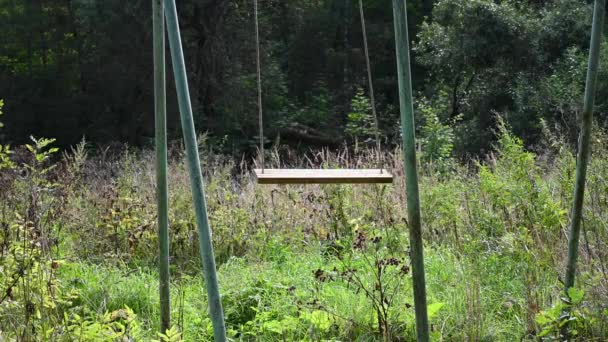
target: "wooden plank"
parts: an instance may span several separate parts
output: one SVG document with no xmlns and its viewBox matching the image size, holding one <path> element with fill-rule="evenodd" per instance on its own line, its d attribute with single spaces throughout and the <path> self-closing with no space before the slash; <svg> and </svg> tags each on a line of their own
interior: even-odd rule
<svg viewBox="0 0 608 342">
<path fill-rule="evenodd" d="M 393 177 L 387 170 L 373 169 L 265 169 L 262 173 L 262 169 L 255 169 L 254 174 L 259 184 L 369 184 L 376 184 L 381 183 L 385 184 L 393 182 Z"/>
</svg>

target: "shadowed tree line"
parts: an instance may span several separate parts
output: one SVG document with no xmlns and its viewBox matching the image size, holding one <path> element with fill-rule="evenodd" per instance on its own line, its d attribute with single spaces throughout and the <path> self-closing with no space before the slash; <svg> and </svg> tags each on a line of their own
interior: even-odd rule
<svg viewBox="0 0 608 342">
<path fill-rule="evenodd" d="M 414 82 L 418 107 L 420 125 L 430 119 L 453 128 L 455 153 L 462 155 L 486 151 L 494 139 L 497 113 L 503 116 L 517 135 L 522 136 L 528 146 L 538 146 L 546 129 L 560 132 L 574 141 L 582 97 L 592 9 L 588 1 L 549 0 L 539 1 L 442 0 L 408 2 L 410 33 L 413 40 Z M 61 144 L 73 144 L 83 137 L 98 143 L 123 142 L 138 146 L 151 143 L 154 127 L 153 112 L 151 0 L 0 0 L 0 96 L 5 102 L 5 126 L 0 141 L 21 143 L 30 135 L 56 137 Z M 367 95 L 367 81 L 357 0 L 264 0 L 260 2 L 261 50 L 266 133 L 269 145 L 279 137 L 281 142 L 304 147 L 339 143 L 354 138 L 346 128 L 364 124 L 367 120 L 349 114 L 361 107 L 362 116 L 370 115 L 369 106 L 361 105 L 361 89 Z M 237 153 L 254 149 L 257 139 L 257 122 L 253 2 L 248 0 L 183 0 L 178 4 L 196 124 L 222 152 Z M 390 0 L 364 0 L 371 59 L 383 137 L 390 142 L 398 142 L 393 26 Z M 598 115 L 600 122 L 605 118 L 608 68 L 602 67 L 599 74 Z M 174 89 L 169 88 L 169 129 L 176 138 L 179 128 Z"/>
</svg>

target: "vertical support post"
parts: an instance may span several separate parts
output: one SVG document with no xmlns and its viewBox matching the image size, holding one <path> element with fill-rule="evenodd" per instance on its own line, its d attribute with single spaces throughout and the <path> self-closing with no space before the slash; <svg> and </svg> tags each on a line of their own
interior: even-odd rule
<svg viewBox="0 0 608 342">
<path fill-rule="evenodd" d="M 583 209 L 587 167 L 591 148 L 590 143 L 591 139 L 593 111 L 596 93 L 596 85 L 599 62 L 600 47 L 602 38 L 602 34 L 606 9 L 605 4 L 606 0 L 595 0 L 588 68 L 586 78 L 586 85 L 583 110 L 581 116 L 581 128 L 579 139 L 574 196 L 571 213 L 568 259 L 565 278 L 565 290 L 567 295 L 568 289 L 574 286 L 576 271 L 576 265 L 578 257 L 579 243 L 582 214 Z"/>
<path fill-rule="evenodd" d="M 199 156 L 198 147 L 192 112 L 185 63 L 183 53 L 177 12 L 175 0 L 165 0 L 167 27 L 179 105 L 182 129 L 184 137 L 194 205 L 198 230 L 200 249 L 203 265 L 203 269 L 208 297 L 209 310 L 213 327 L 215 342 L 226 341 L 226 332 L 223 311 L 219 289 L 210 227 L 209 223 Z"/>
<path fill-rule="evenodd" d="M 425 278 L 423 254 L 423 245 L 421 229 L 421 218 L 416 157 L 413 103 L 409 48 L 409 40 L 407 22 L 406 0 L 392 0 L 393 6 L 399 92 L 402 135 L 406 181 L 407 201 L 413 282 L 414 299 L 416 320 L 417 342 L 429 342 L 429 335 Z"/>
<path fill-rule="evenodd" d="M 155 129 L 157 208 L 159 251 L 159 268 L 160 322 L 161 332 L 163 333 L 171 327 L 170 318 L 170 284 L 169 261 L 168 214 L 168 196 L 167 163 L 166 103 L 165 47 L 164 0 L 153 0 L 153 39 L 154 73 L 155 115 Z"/>
</svg>

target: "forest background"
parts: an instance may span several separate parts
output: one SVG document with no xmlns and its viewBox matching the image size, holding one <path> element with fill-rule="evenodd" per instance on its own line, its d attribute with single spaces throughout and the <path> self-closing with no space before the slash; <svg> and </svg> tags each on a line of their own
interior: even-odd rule
<svg viewBox="0 0 608 342">
<path fill-rule="evenodd" d="M 426 122 L 435 125 L 436 140 L 448 140 L 451 155 L 461 158 L 488 153 L 496 139 L 497 118 L 500 114 L 529 150 L 543 150 L 543 132 L 557 132 L 572 144 L 577 136 L 577 114 L 581 107 L 592 10 L 590 1 L 538 0 L 486 1 L 482 0 L 408 1 L 409 27 L 412 41 L 414 87 L 419 128 Z M 152 145 L 154 124 L 153 115 L 151 1 L 89 0 L 0 0 L 0 96 L 5 102 L 1 142 L 19 144 L 29 141 L 29 135 L 57 138 L 59 146 L 74 145 L 84 137 L 91 142 L 105 144 L 118 142 L 136 146 Z M 260 3 L 260 15 L 265 136 L 269 145 L 279 141 L 292 147 L 340 146 L 344 141 L 364 141 L 372 135 L 361 27 L 356 0 L 317 1 L 305 0 L 283 1 L 267 0 Z M 241 157 L 245 153 L 254 154 L 258 137 L 253 6 L 252 1 L 186 0 L 178 3 L 195 117 L 198 129 L 207 134 L 217 152 Z M 386 0 L 364 0 L 371 59 L 383 143 L 398 143 L 397 87 L 391 4 Z M 603 127 L 608 87 L 607 67 L 600 68 L 596 118 Z M 169 126 L 173 139 L 181 136 L 174 88 L 169 89 Z M 608 58 L 608 48 L 602 49 L 602 59 Z"/>
</svg>

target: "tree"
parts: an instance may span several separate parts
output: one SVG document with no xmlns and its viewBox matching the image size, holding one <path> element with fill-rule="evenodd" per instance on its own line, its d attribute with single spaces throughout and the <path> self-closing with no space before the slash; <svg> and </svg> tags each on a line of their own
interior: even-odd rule
<svg viewBox="0 0 608 342">
<path fill-rule="evenodd" d="M 546 5 L 539 10 L 527 2 L 497 2 L 486 0 L 461 1 L 447 0 L 438 3 L 433 12 L 433 21 L 424 23 L 418 37 L 419 41 L 415 48 L 418 53 L 418 62 L 427 67 L 430 72 L 427 94 L 435 94 L 439 91 L 447 91 L 451 96 L 450 117 L 463 114 L 464 133 L 468 135 L 473 131 L 478 132 L 477 139 L 468 139 L 467 146 L 461 146 L 461 150 L 477 151 L 488 148 L 493 140 L 494 112 L 504 113 L 517 134 L 532 141 L 540 129 L 539 124 L 543 114 L 526 112 L 526 96 L 535 92 L 542 77 L 550 72 L 552 64 L 559 60 L 570 46 L 583 46 L 587 34 L 584 29 L 589 13 L 589 6 L 584 3 L 559 0 Z"/>
</svg>

